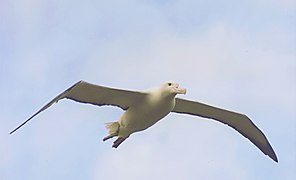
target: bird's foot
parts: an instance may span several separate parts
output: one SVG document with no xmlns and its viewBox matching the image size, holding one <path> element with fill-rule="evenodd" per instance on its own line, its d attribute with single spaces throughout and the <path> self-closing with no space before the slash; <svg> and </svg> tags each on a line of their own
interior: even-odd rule
<svg viewBox="0 0 296 180">
<path fill-rule="evenodd" d="M 105 141 L 114 137 L 118 135 L 117 133 L 113 133 L 115 134 L 111 134 L 103 138 L 103 141 Z"/>
<path fill-rule="evenodd" d="M 118 137 L 117 140 L 115 140 L 112 146 L 113 148 L 117 148 L 123 141 L 124 143 L 124 139 L 125 140 L 129 137 Z"/>
</svg>

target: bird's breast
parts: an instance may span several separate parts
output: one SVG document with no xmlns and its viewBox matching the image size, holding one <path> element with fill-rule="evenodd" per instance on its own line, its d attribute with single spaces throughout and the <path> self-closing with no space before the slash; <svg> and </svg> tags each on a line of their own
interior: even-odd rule
<svg viewBox="0 0 296 180">
<path fill-rule="evenodd" d="M 174 107 L 175 103 L 174 98 L 169 100 L 165 99 L 155 98 L 151 98 L 146 100 L 135 105 L 130 107 L 122 116 L 120 120 L 121 127 L 133 132 L 140 131 L 146 129 L 154 124 L 171 112 L 171 111 Z"/>
</svg>

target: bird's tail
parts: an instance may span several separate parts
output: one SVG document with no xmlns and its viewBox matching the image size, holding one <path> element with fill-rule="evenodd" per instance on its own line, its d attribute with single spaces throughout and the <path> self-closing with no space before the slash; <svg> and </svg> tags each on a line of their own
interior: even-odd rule
<svg viewBox="0 0 296 180">
<path fill-rule="evenodd" d="M 106 123 L 105 126 L 108 131 L 109 135 L 102 140 L 105 141 L 116 136 L 118 136 L 119 131 L 120 127 L 119 123 L 117 122 L 108 122 L 110 123 Z"/>
<path fill-rule="evenodd" d="M 110 123 L 106 123 L 105 126 L 106 128 L 109 132 L 109 134 L 118 134 L 120 125 L 119 124 L 118 122 L 108 122 Z"/>
</svg>

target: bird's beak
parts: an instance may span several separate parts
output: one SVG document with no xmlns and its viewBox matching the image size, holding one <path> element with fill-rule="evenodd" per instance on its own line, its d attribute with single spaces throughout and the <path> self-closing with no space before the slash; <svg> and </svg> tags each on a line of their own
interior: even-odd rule
<svg viewBox="0 0 296 180">
<path fill-rule="evenodd" d="M 177 90 L 178 94 L 186 94 L 186 91 L 188 91 L 184 88 L 178 88 Z"/>
<path fill-rule="evenodd" d="M 187 92 L 186 88 L 179 88 L 179 84 L 177 84 L 175 88 L 178 94 L 186 94 L 186 90 Z"/>
</svg>

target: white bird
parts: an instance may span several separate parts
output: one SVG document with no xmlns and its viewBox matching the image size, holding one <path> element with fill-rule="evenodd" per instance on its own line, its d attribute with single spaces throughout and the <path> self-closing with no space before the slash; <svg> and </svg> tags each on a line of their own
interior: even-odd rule
<svg viewBox="0 0 296 180">
<path fill-rule="evenodd" d="M 28 119 L 12 131 L 11 130 L 10 135 L 24 125 L 39 113 L 45 110 L 53 104 L 64 98 L 70 99 L 78 102 L 91 104 L 100 106 L 109 105 L 120 107 L 125 111 L 119 119 L 119 121 L 107 123 L 106 127 L 109 131 L 109 135 L 102 139 L 105 141 L 116 136 L 118 137 L 114 142 L 112 147 L 116 148 L 133 133 L 147 129 L 163 118 L 171 112 L 188 114 L 216 120 L 228 125 L 236 130 L 253 143 L 266 155 L 267 155 L 276 162 L 278 162 L 277 156 L 263 133 L 246 115 L 211 106 L 198 102 L 183 99 L 174 97 L 178 94 L 186 94 L 186 88 L 180 88 L 178 83 L 172 82 L 167 82 L 158 87 L 144 91 L 134 91 L 118 89 L 95 85 L 84 81 L 79 81 L 56 97 L 34 114 Z"/>
</svg>

